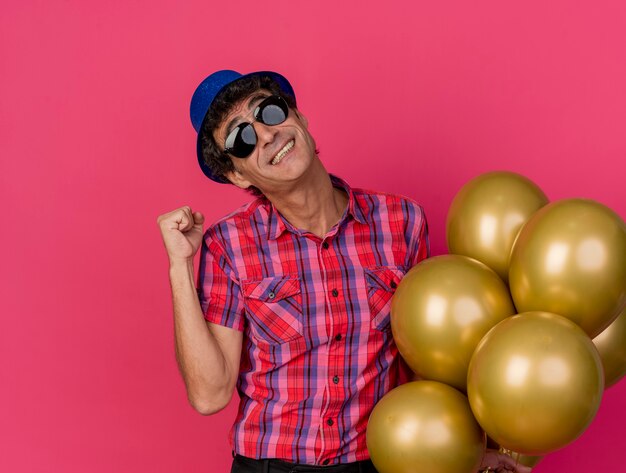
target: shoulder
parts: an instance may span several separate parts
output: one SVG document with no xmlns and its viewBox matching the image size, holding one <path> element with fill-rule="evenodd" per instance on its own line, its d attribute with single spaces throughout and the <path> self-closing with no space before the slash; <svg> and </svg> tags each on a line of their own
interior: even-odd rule
<svg viewBox="0 0 626 473">
<path fill-rule="evenodd" d="M 205 241 L 216 241 L 226 245 L 230 240 L 235 240 L 256 224 L 265 223 L 264 219 L 267 218 L 269 205 L 267 200 L 261 197 L 245 204 L 238 208 L 211 224 L 206 230 L 204 235 Z"/>
<path fill-rule="evenodd" d="M 423 207 L 416 201 L 408 197 L 398 194 L 359 188 L 353 188 L 352 190 L 356 204 L 364 210 L 371 212 L 379 212 L 383 211 L 393 215 L 401 214 L 408 220 L 420 220 L 425 219 L 425 215 Z"/>
</svg>

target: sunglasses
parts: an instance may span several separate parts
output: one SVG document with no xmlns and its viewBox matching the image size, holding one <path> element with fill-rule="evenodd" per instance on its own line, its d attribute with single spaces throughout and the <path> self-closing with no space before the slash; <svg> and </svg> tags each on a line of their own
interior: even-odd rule
<svg viewBox="0 0 626 473">
<path fill-rule="evenodd" d="M 229 133 L 225 141 L 225 152 L 239 158 L 247 158 L 254 150 L 257 143 L 257 137 L 253 125 L 255 121 L 270 126 L 278 125 L 284 122 L 287 118 L 289 111 L 288 105 L 283 98 L 273 95 L 263 100 L 255 109 L 253 113 L 254 121 L 251 123 L 244 122 L 240 124 Z"/>
</svg>

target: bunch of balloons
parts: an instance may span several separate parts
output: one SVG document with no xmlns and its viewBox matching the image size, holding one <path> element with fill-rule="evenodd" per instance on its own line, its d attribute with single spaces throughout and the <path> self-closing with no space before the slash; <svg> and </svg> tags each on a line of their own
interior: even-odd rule
<svg viewBox="0 0 626 473">
<path fill-rule="evenodd" d="M 507 171 L 484 174 L 466 184 L 455 197 L 447 217 L 447 241 L 450 254 L 427 259 L 410 270 L 400 283 L 392 301 L 391 328 L 400 353 L 421 381 L 414 381 L 389 392 L 373 410 L 367 430 L 367 442 L 373 462 L 381 473 L 427 472 L 442 473 L 475 473 L 484 452 L 486 440 L 483 430 L 502 450 L 530 466 L 544 455 L 568 445 L 586 429 L 597 412 L 604 389 L 626 375 L 626 224 L 615 212 L 596 202 L 583 199 L 568 199 L 550 203 L 539 187 L 525 177 Z"/>
</svg>

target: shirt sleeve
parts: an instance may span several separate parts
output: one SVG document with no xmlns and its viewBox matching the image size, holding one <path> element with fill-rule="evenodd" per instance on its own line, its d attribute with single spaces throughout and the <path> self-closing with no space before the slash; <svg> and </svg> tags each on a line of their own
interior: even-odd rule
<svg viewBox="0 0 626 473">
<path fill-rule="evenodd" d="M 410 215 L 414 218 L 409 218 L 409 224 L 408 229 L 410 233 L 408 259 L 408 267 L 411 268 L 426 258 L 430 257 L 430 246 L 427 220 L 423 208 L 415 203 L 413 215 Z"/>
<path fill-rule="evenodd" d="M 209 231 L 204 236 L 201 252 L 197 286 L 198 295 L 204 316 L 207 321 L 241 331 L 244 330 L 243 302 L 239 283 L 230 261 L 227 257 L 223 248 L 211 235 Z"/>
</svg>

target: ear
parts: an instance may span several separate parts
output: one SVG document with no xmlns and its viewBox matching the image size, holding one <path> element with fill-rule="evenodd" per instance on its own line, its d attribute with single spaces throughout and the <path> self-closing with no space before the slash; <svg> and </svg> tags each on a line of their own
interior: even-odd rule
<svg viewBox="0 0 626 473">
<path fill-rule="evenodd" d="M 252 185 L 251 182 L 246 179 L 241 172 L 235 169 L 234 171 L 228 171 L 225 175 L 230 182 L 236 186 L 242 189 L 246 189 Z"/>
</svg>

